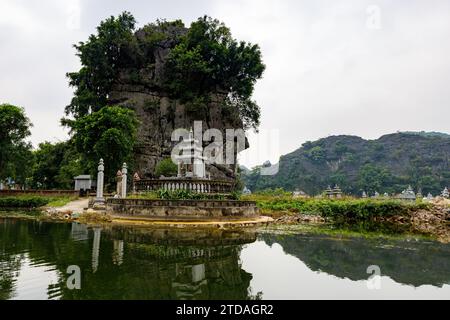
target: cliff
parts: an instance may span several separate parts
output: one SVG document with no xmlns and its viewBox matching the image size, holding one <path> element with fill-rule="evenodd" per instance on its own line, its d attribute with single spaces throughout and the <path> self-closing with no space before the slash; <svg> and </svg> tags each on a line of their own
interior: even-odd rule
<svg viewBox="0 0 450 320">
<path fill-rule="evenodd" d="M 171 142 L 171 135 L 174 130 L 180 128 L 190 129 L 195 121 L 202 121 L 204 131 L 210 128 L 215 128 L 224 132 L 228 128 L 243 128 L 243 123 L 238 113 L 224 108 L 227 92 L 219 89 L 210 92 L 208 101 L 201 102 L 191 101 L 184 101 L 174 96 L 167 86 L 167 59 L 171 51 L 188 30 L 182 25 L 173 24 L 162 27 L 153 25 L 142 28 L 135 33 L 135 41 L 146 46 L 129 50 L 127 60 L 131 61 L 119 70 L 118 77 L 114 82 L 108 98 L 108 104 L 125 106 L 134 109 L 140 122 L 135 150 L 135 169 L 141 177 L 151 177 L 158 162 L 170 156 L 174 143 Z M 216 165 L 209 168 L 212 178 L 234 179 L 235 166 L 222 166 Z M 148 39 L 155 38 L 155 42 Z"/>
</svg>

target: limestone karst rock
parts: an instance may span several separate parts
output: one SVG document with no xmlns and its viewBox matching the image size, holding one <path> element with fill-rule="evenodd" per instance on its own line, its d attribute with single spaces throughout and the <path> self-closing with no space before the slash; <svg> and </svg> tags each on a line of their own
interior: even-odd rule
<svg viewBox="0 0 450 320">
<path fill-rule="evenodd" d="M 176 38 L 187 32 L 186 27 L 173 25 L 161 30 L 165 35 L 163 39 L 149 49 L 144 49 L 130 52 L 130 60 L 139 61 L 139 63 L 132 63 L 128 67 L 120 69 L 118 78 L 114 83 L 108 98 L 110 104 L 116 104 L 132 108 L 136 113 L 140 122 L 135 154 L 135 171 L 142 177 L 152 177 L 156 166 L 159 161 L 170 156 L 174 144 L 171 140 L 172 131 L 179 128 L 190 129 L 195 121 L 202 121 L 204 130 L 211 128 L 215 128 L 224 132 L 226 128 L 232 129 L 243 128 L 243 124 L 237 111 L 233 112 L 224 112 L 223 105 L 227 93 L 218 89 L 209 94 L 209 102 L 199 111 L 192 107 L 192 103 L 184 103 L 177 99 L 172 98 L 164 85 L 166 78 L 166 63 L 168 55 L 176 43 Z M 227 179 L 234 179 L 236 166 L 217 166 L 208 167 L 212 178 Z M 136 41 L 143 40 L 149 35 L 145 27 L 135 33 Z M 154 33 L 154 29 L 150 31 Z"/>
</svg>

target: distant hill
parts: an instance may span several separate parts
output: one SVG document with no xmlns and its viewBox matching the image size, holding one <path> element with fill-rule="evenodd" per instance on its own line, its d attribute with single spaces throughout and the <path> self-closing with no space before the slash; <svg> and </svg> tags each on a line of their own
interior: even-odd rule
<svg viewBox="0 0 450 320">
<path fill-rule="evenodd" d="M 445 186 L 450 186 L 450 134 L 431 132 L 401 132 L 383 136 L 376 140 L 365 140 L 359 137 L 343 135 L 324 138 L 314 142 L 307 142 L 299 149 L 280 158 L 279 173 L 273 176 L 260 176 L 260 167 L 255 168 L 250 172 L 242 172 L 242 181 L 253 191 L 281 187 L 287 190 L 301 190 L 311 194 L 317 194 L 321 192 L 329 185 L 337 184 L 348 194 L 360 194 L 364 191 L 371 193 L 378 192 L 399 193 L 410 185 L 416 190 L 421 189 L 424 194 L 430 192 L 435 195 L 441 192 Z"/>
</svg>

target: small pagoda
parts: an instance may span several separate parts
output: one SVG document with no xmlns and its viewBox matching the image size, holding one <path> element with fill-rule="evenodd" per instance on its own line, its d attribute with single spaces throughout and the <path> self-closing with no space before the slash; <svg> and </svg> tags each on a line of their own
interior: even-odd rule
<svg viewBox="0 0 450 320">
<path fill-rule="evenodd" d="M 331 188 L 331 186 L 327 186 L 329 187 L 325 190 L 325 194 L 327 198 L 332 199 L 338 199 L 342 198 L 343 194 L 341 188 L 337 185 L 336 184 L 334 188 Z"/>
</svg>

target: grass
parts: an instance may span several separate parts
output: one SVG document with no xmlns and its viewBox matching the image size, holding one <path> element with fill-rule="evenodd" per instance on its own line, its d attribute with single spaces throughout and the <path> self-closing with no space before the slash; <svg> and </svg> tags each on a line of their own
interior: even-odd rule
<svg viewBox="0 0 450 320">
<path fill-rule="evenodd" d="M 274 225 L 270 226 L 264 230 L 261 228 L 261 232 L 285 234 L 313 234 L 333 237 L 346 238 L 385 239 L 395 240 L 398 239 L 404 240 L 405 239 L 436 240 L 434 236 L 427 234 L 420 234 L 411 232 L 408 230 L 399 230 L 395 231 L 391 229 L 387 229 L 383 227 L 366 229 L 362 228 L 349 228 L 342 226 L 337 226 L 333 224 L 318 225 L 304 224 L 299 224 L 295 225 Z"/>
<path fill-rule="evenodd" d="M 69 203 L 73 201 L 78 199 L 78 197 L 62 196 L 64 197 L 61 197 L 51 198 L 51 201 L 46 205 L 49 207 L 55 208 L 64 206 Z"/>
<path fill-rule="evenodd" d="M 256 201 L 258 206 L 264 214 L 271 214 L 279 212 L 302 214 L 319 215 L 323 217 L 353 219 L 357 220 L 359 219 L 363 220 L 378 217 L 384 217 L 396 215 L 407 215 L 412 212 L 422 209 L 430 209 L 430 204 L 421 202 L 407 202 L 398 200 L 382 199 L 362 199 L 346 198 L 333 200 L 329 199 L 318 199 L 314 198 L 306 199 L 298 199 L 283 195 L 277 196 L 256 194 L 242 197 L 242 199 Z"/>
</svg>

